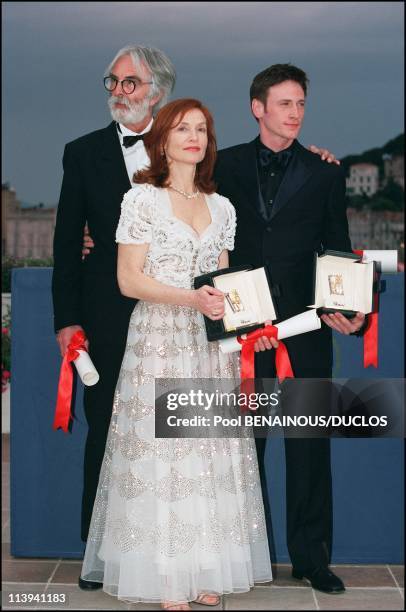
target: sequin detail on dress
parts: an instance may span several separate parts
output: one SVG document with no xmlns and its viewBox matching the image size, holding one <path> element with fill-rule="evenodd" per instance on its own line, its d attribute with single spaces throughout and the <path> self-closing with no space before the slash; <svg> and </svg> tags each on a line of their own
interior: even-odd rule
<svg viewBox="0 0 406 612">
<path fill-rule="evenodd" d="M 272 576 L 256 455 L 254 438 L 154 438 L 155 378 L 165 390 L 174 378 L 195 378 L 205 380 L 218 377 L 234 379 L 239 377 L 239 354 L 222 354 L 216 342 L 208 344 L 202 315 L 192 308 L 138 301 L 131 316 L 125 352 L 115 394 L 112 415 L 82 570 L 82 578 L 103 582 L 105 591 L 127 602 L 191 601 L 203 590 L 220 594 L 247 591 L 257 582 L 268 582 Z M 191 289 L 194 277 L 217 268 L 221 251 L 234 248 L 235 212 L 230 202 L 217 194 L 206 196 L 212 222 L 201 237 L 173 216 L 167 191 L 148 185 L 137 185 L 124 196 L 116 240 L 124 244 L 149 244 L 144 266 L 144 273 L 167 285 Z"/>
</svg>

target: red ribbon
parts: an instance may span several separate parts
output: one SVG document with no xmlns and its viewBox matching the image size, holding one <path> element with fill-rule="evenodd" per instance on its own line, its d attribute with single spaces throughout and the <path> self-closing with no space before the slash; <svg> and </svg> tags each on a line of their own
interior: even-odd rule
<svg viewBox="0 0 406 612">
<path fill-rule="evenodd" d="M 374 293 L 374 301 L 373 312 L 367 315 L 368 321 L 366 330 L 364 334 L 364 368 L 371 366 L 378 368 L 378 316 L 379 294 L 376 290 Z M 364 250 L 353 250 L 355 254 L 363 256 Z M 375 280 L 379 281 L 379 275 L 377 272 Z"/>
<path fill-rule="evenodd" d="M 241 379 L 243 380 L 255 378 L 255 368 L 254 361 L 255 351 L 254 346 L 257 340 L 263 336 L 278 339 L 278 327 L 268 325 L 264 327 L 253 331 L 248 334 L 246 340 L 237 335 L 237 341 L 242 345 L 241 358 Z M 289 377 L 293 378 L 294 376 L 288 352 L 286 346 L 283 342 L 279 341 L 279 345 L 276 351 L 275 359 L 276 371 L 279 381 L 282 382 L 285 378 Z"/>
<path fill-rule="evenodd" d="M 68 432 L 69 421 L 74 419 L 71 413 L 73 378 L 73 371 L 71 363 L 79 357 L 79 350 L 87 351 L 85 344 L 86 338 L 85 334 L 81 329 L 73 335 L 69 344 L 62 362 L 58 387 L 57 401 L 54 419 L 53 428 L 55 430 L 61 427 L 65 433 Z"/>
</svg>

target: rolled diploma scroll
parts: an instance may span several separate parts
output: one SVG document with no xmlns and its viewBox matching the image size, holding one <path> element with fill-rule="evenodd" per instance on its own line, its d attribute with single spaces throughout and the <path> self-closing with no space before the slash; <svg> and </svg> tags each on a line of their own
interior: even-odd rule
<svg viewBox="0 0 406 612">
<path fill-rule="evenodd" d="M 320 329 L 321 325 L 321 321 L 317 314 L 315 308 L 290 318 L 275 325 L 278 330 L 278 339 L 282 340 L 282 339 L 308 332 Z M 227 338 L 219 341 L 220 349 L 223 353 L 229 353 L 241 350 L 241 344 L 238 342 L 236 336 L 231 338 Z"/>
<path fill-rule="evenodd" d="M 81 354 L 73 362 L 82 381 L 84 385 L 88 386 L 92 386 L 96 384 L 99 380 L 99 375 L 92 362 L 87 352 L 82 350 L 77 351 Z"/>
<path fill-rule="evenodd" d="M 397 250 L 363 250 L 362 263 L 368 263 L 372 261 L 375 261 L 381 264 L 381 273 L 396 273 L 398 264 L 398 254 Z"/>
</svg>

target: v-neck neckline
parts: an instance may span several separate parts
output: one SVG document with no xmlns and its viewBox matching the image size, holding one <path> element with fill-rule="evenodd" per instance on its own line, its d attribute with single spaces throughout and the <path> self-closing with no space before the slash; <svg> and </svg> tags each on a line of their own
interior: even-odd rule
<svg viewBox="0 0 406 612">
<path fill-rule="evenodd" d="M 173 207 L 168 188 L 163 188 L 166 194 L 169 211 L 170 216 L 178 222 L 187 228 L 197 239 L 201 240 L 205 234 L 212 226 L 214 222 L 213 211 L 210 202 L 211 202 L 209 194 L 203 194 L 205 201 L 210 217 L 211 221 L 201 233 L 198 233 L 192 226 L 175 215 Z"/>
</svg>

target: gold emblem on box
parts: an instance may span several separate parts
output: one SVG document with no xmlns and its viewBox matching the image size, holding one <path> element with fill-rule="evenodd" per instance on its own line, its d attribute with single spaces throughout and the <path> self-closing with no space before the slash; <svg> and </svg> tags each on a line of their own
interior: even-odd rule
<svg viewBox="0 0 406 612">
<path fill-rule="evenodd" d="M 328 278 L 330 291 L 330 295 L 344 295 L 343 279 L 341 274 L 335 274 L 333 275 L 329 275 Z"/>
<path fill-rule="evenodd" d="M 225 296 L 231 308 L 234 313 L 244 311 L 245 309 L 239 294 L 237 290 L 236 289 L 232 289 L 231 291 L 226 293 Z"/>
</svg>

